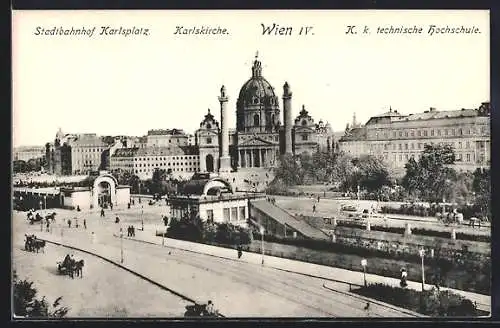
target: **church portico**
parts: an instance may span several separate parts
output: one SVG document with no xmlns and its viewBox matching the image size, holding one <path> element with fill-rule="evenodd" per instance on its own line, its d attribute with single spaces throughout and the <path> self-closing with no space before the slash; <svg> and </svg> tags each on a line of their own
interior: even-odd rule
<svg viewBox="0 0 500 328">
<path fill-rule="evenodd" d="M 264 147 L 253 147 L 249 148 L 239 149 L 238 153 L 239 157 L 238 168 L 261 168 L 270 167 L 274 166 L 277 160 L 277 147 L 274 148 L 262 146 Z"/>
</svg>

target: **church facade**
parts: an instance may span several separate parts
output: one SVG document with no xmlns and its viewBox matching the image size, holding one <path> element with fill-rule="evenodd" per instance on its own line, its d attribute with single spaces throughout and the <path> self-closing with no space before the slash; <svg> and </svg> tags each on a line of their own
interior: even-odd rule
<svg viewBox="0 0 500 328">
<path fill-rule="evenodd" d="M 252 67 L 252 77 L 241 86 L 236 105 L 236 129 L 230 129 L 227 125 L 228 112 L 227 108 L 228 96 L 225 87 L 221 88 L 219 99 L 221 113 L 220 122 L 208 111 L 195 134 L 195 141 L 199 150 L 200 162 L 200 171 L 215 172 L 226 172 L 252 168 L 270 168 L 277 165 L 280 155 L 287 153 L 297 155 L 305 152 L 312 153 L 320 149 L 333 151 L 334 147 L 333 132 L 329 124 L 320 121 L 317 125 L 303 105 L 298 116 L 292 121 L 292 92 L 289 84 L 285 82 L 283 86 L 283 93 L 281 98 L 283 106 L 283 125 L 281 121 L 280 100 L 274 88 L 262 75 L 262 63 L 256 58 Z"/>
</svg>

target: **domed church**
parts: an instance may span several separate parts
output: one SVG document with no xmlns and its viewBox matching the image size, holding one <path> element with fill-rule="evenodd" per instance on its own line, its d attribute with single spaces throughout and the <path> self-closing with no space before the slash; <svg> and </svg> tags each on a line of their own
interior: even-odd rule
<svg viewBox="0 0 500 328">
<path fill-rule="evenodd" d="M 220 109 L 220 124 L 209 110 L 196 133 L 196 144 L 199 149 L 200 161 L 200 171 L 217 172 L 227 172 L 245 169 L 274 167 L 277 163 L 281 154 L 300 154 L 304 152 L 312 153 L 319 149 L 333 149 L 333 132 L 329 124 L 320 121 L 317 125 L 303 105 L 296 119 L 292 122 L 292 93 L 290 85 L 285 81 L 282 94 L 283 108 L 283 125 L 280 120 L 280 100 L 273 87 L 264 77 L 262 73 L 262 64 L 256 55 L 252 68 L 252 76 L 243 84 L 238 95 L 236 113 L 237 120 L 236 129 L 230 129 L 227 122 L 228 116 L 228 94 L 226 88 L 222 86 L 219 97 Z"/>
</svg>

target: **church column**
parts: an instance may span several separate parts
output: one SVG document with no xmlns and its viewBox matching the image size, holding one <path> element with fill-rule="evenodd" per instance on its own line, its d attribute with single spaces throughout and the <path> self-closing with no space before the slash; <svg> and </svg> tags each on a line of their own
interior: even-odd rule
<svg viewBox="0 0 500 328">
<path fill-rule="evenodd" d="M 248 167 L 251 167 L 249 168 L 253 167 L 252 155 L 252 151 L 251 150 L 247 150 L 248 163 Z"/>
<path fill-rule="evenodd" d="M 223 85 L 220 91 L 221 93 L 218 99 L 219 99 L 221 112 L 221 135 L 220 158 L 220 162 L 219 171 L 226 172 L 231 171 L 231 160 L 229 154 L 229 138 L 228 121 L 228 117 L 227 108 L 228 98 L 226 94 L 226 90 Z"/>
<path fill-rule="evenodd" d="M 260 167 L 264 167 L 264 162 L 263 149 L 258 148 L 260 149 L 258 150 L 259 156 L 259 161 Z"/>
</svg>

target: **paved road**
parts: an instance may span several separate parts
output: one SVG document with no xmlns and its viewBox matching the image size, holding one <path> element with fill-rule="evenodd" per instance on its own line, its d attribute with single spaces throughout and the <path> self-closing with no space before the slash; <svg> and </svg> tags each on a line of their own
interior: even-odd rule
<svg viewBox="0 0 500 328">
<path fill-rule="evenodd" d="M 24 250 L 24 242 L 25 222 L 15 225 L 15 232 L 13 236 L 13 266 L 16 270 L 20 279 L 27 279 L 34 282 L 34 286 L 38 291 L 38 298 L 45 296 L 50 303 L 54 302 L 57 297 L 62 296 L 62 305 L 71 307 L 67 317 L 183 317 L 186 305 L 191 304 L 176 296 L 153 285 L 107 262 L 87 254 L 48 244 L 44 253 L 35 254 Z M 77 278 L 73 280 L 67 276 L 58 275 L 55 262 L 62 260 L 69 251 L 73 253 L 76 259 L 85 259 L 83 278 Z"/>
<path fill-rule="evenodd" d="M 281 271 L 249 263 L 235 261 L 159 246 L 123 240 L 125 265 L 183 294 L 202 302 L 211 299 L 225 316 L 232 317 L 264 316 L 275 317 L 291 316 L 300 317 L 320 316 L 331 317 L 353 317 L 368 316 L 401 317 L 406 315 L 397 310 L 376 304 L 372 304 L 370 315 L 364 310 L 365 300 L 345 293 L 346 285 L 337 285 L 339 292 L 333 292 L 323 287 L 324 280 Z M 119 230 L 113 222 L 100 223 L 98 218 L 92 215 L 88 219 L 89 229 L 67 229 L 64 233 L 62 240 L 119 260 L 120 255 L 120 239 L 112 236 Z M 92 244 L 90 240 L 89 230 L 98 231 L 98 243 Z M 51 234 L 47 234 L 49 238 L 56 239 L 61 237 L 56 230 Z M 40 237 L 46 233 L 37 232 Z M 126 226 L 127 222 L 121 222 Z M 36 227 L 31 227 L 36 231 Z"/>
</svg>

